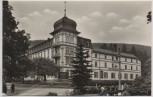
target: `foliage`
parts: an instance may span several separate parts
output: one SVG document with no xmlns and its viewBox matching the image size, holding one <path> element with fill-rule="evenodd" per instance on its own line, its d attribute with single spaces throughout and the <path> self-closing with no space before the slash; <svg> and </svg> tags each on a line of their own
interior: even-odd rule
<svg viewBox="0 0 153 97">
<path fill-rule="evenodd" d="M 89 94 L 97 94 L 101 91 L 95 87 L 91 86 L 93 87 L 87 88 L 86 93 Z"/>
<path fill-rule="evenodd" d="M 147 13 L 149 14 L 145 17 L 147 17 L 147 22 L 148 20 L 147 24 L 151 22 L 152 20 L 152 15 L 151 14 L 152 12 L 151 11 Z"/>
<path fill-rule="evenodd" d="M 130 51 L 130 53 L 136 56 L 137 56 L 137 54 L 136 50 L 134 46 L 133 45 Z"/>
<path fill-rule="evenodd" d="M 46 81 L 46 75 L 48 75 L 55 76 L 59 70 L 59 69 L 54 62 L 49 59 L 43 58 L 36 58 L 32 60 L 34 61 L 33 62 L 34 66 L 33 71 L 36 72 L 37 76 L 44 76 L 44 81 Z"/>
<path fill-rule="evenodd" d="M 74 88 L 74 89 L 78 90 L 82 93 L 85 93 L 85 86 L 91 81 L 90 77 L 91 79 L 91 71 L 92 73 L 91 69 L 91 65 L 89 65 L 89 62 L 91 62 L 86 59 L 89 58 L 89 52 L 83 48 L 83 45 L 82 44 L 77 47 L 79 48 L 76 48 L 75 56 L 73 62 L 74 64 L 72 65 L 74 69 L 73 71 L 72 69 L 72 81 Z"/>
<path fill-rule="evenodd" d="M 115 85 L 119 86 L 118 85 L 118 80 L 93 80 L 87 85 L 90 86 L 96 86 L 96 83 L 99 87 L 99 85 L 102 86 L 107 86 L 112 85 L 110 86 Z M 121 83 L 122 84 L 126 83 L 131 85 L 133 81 L 127 80 L 122 80 Z"/>
<path fill-rule="evenodd" d="M 19 30 L 17 26 L 20 23 L 15 21 L 15 17 L 12 16 L 12 12 L 11 11 L 13 10 L 12 6 L 10 6 L 8 1 L 3 1 L 3 70 L 5 70 L 5 74 L 6 73 L 8 74 L 4 77 L 6 77 L 10 78 L 12 80 L 19 77 L 18 74 L 21 72 L 18 72 L 19 68 L 18 66 L 19 66 L 18 62 L 20 58 L 21 57 L 25 56 L 28 49 L 29 43 L 30 45 L 29 38 L 30 38 L 29 34 L 26 34 L 24 30 Z"/>
<path fill-rule="evenodd" d="M 117 51 L 117 44 L 113 44 L 112 48 L 113 46 L 112 51 L 118 52 Z"/>
<path fill-rule="evenodd" d="M 125 44 L 122 46 L 121 52 L 126 53 L 127 53 L 127 48 Z"/>
<path fill-rule="evenodd" d="M 147 80 L 149 79 L 147 77 L 143 78 L 145 77 L 139 77 L 138 79 L 137 77 L 133 83 L 133 85 L 129 86 L 128 93 L 129 91 L 130 95 L 134 95 L 132 96 L 139 95 L 146 95 L 144 96 L 148 95 L 151 95 L 151 80 Z"/>
<path fill-rule="evenodd" d="M 106 49 L 107 51 L 108 47 L 106 43 L 105 43 L 99 47 L 101 48 L 99 49 Z"/>
<path fill-rule="evenodd" d="M 46 95 L 49 96 L 58 96 L 57 93 L 54 93 L 50 92 Z"/>
</svg>

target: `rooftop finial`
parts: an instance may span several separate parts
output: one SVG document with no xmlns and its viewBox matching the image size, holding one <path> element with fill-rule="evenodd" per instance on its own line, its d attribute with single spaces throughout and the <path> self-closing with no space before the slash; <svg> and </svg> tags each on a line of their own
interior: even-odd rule
<svg viewBox="0 0 153 97">
<path fill-rule="evenodd" d="M 65 7 L 64 11 L 65 11 L 64 15 L 66 18 L 66 3 L 68 2 L 64 1 L 65 5 Z"/>
</svg>

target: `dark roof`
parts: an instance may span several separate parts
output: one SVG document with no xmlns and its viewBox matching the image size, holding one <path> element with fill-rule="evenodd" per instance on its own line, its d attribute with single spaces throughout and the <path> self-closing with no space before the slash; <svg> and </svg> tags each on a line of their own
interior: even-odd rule
<svg viewBox="0 0 153 97">
<path fill-rule="evenodd" d="M 71 19 L 67 18 L 69 17 L 64 16 L 64 17 L 58 20 L 54 23 L 54 31 L 49 34 L 53 34 L 52 35 L 55 33 L 61 30 L 63 30 L 68 31 L 74 33 L 79 34 L 81 33 L 77 31 L 76 28 L 77 25 L 75 21 Z"/>
<path fill-rule="evenodd" d="M 64 27 L 68 27 L 68 26 L 72 28 L 72 29 L 76 29 L 77 24 L 76 23 L 74 20 L 67 18 L 69 17 L 64 16 L 64 17 L 54 23 L 54 28 L 55 30 L 59 28 L 60 26 Z"/>
<path fill-rule="evenodd" d="M 82 44 L 83 44 L 83 47 L 90 48 L 92 48 L 92 44 L 90 39 L 85 38 L 78 36 L 77 37 L 77 45 Z"/>
<path fill-rule="evenodd" d="M 32 43 L 29 47 L 29 48 L 33 48 L 38 46 L 41 45 L 45 44 L 49 42 L 51 42 L 50 46 L 51 45 L 53 41 L 53 37 L 52 39 L 44 40 L 41 41 L 34 45 Z"/>
<path fill-rule="evenodd" d="M 31 43 L 30 44 L 29 48 L 31 48 L 39 44 L 44 42 L 46 40 L 33 40 L 29 42 Z"/>
<path fill-rule="evenodd" d="M 102 49 L 97 49 L 93 48 L 93 52 L 101 53 L 106 54 L 113 55 L 117 55 L 118 53 L 113 51 Z M 121 52 L 121 56 L 124 57 L 134 58 L 137 59 L 137 57 L 132 54 L 122 53 Z"/>
</svg>

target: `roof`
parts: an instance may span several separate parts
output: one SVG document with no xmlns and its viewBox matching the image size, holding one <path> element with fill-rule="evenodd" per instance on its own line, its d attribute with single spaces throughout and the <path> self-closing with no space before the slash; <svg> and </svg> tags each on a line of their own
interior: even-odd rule
<svg viewBox="0 0 153 97">
<path fill-rule="evenodd" d="M 93 48 L 93 52 L 95 52 L 105 54 L 114 55 L 118 55 L 118 53 L 113 51 L 102 49 L 97 49 Z M 122 53 L 121 52 L 121 56 L 124 57 L 134 58 L 137 59 L 137 57 L 132 54 Z"/>
<path fill-rule="evenodd" d="M 78 36 L 77 37 L 77 45 L 82 44 L 83 44 L 83 47 L 90 48 L 92 48 L 92 44 L 90 39 L 85 38 Z"/>
<path fill-rule="evenodd" d="M 55 30 L 59 28 L 60 27 L 67 27 L 68 26 L 73 29 L 76 29 L 77 24 L 76 23 L 74 20 L 67 18 L 69 17 L 64 16 L 64 17 L 58 20 L 54 23 L 54 28 Z"/>
</svg>

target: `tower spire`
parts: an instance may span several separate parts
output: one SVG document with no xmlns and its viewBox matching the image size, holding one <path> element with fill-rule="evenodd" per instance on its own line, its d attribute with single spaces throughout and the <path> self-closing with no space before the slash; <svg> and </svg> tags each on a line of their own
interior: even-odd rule
<svg viewBox="0 0 153 97">
<path fill-rule="evenodd" d="M 66 18 L 66 3 L 68 2 L 64 1 L 65 5 L 64 13 L 65 11 L 64 15 Z"/>
</svg>

